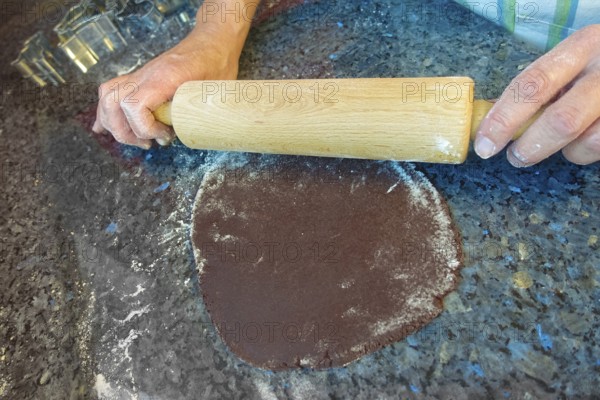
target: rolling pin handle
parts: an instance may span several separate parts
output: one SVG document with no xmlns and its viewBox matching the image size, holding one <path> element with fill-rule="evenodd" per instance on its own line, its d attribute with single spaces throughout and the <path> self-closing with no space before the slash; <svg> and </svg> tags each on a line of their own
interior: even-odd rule
<svg viewBox="0 0 600 400">
<path fill-rule="evenodd" d="M 171 102 L 166 102 L 162 104 L 153 112 L 153 114 L 156 120 L 166 125 L 171 126 L 172 126 L 171 111 Z"/>
</svg>

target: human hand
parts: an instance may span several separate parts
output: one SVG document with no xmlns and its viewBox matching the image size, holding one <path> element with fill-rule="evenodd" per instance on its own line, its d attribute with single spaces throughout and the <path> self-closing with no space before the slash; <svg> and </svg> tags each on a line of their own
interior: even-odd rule
<svg viewBox="0 0 600 400">
<path fill-rule="evenodd" d="M 600 25 L 591 25 L 574 33 L 549 52 L 534 62 L 515 78 L 495 104 L 481 124 L 475 142 L 475 149 L 478 155 L 485 159 L 494 155 L 504 148 L 522 126 L 546 104 L 557 98 L 526 131 L 523 135 L 508 147 L 507 154 L 508 161 L 515 167 L 526 167 L 537 163 L 560 150 L 569 161 L 582 165 L 589 164 L 600 160 Z"/>
<path fill-rule="evenodd" d="M 96 120 L 92 129 L 96 134 L 108 130 L 118 142 L 149 149 L 154 138 L 160 145 L 166 145 L 175 137 L 171 128 L 155 120 L 152 112 L 165 102 L 171 100 L 178 87 L 185 81 L 211 79 L 236 79 L 238 70 L 238 62 L 241 50 L 235 38 L 228 38 L 214 30 L 207 29 L 193 32 L 176 46 L 151 61 L 135 72 L 112 79 L 99 86 L 99 101 Z"/>
</svg>

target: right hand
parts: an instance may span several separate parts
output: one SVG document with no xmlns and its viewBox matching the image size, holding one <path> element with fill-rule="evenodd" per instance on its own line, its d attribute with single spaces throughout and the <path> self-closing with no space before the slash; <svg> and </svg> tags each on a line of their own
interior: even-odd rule
<svg viewBox="0 0 600 400">
<path fill-rule="evenodd" d="M 135 72 L 112 79 L 100 85 L 96 121 L 91 129 L 98 134 L 109 130 L 118 142 L 149 149 L 154 138 L 160 145 L 166 145 L 174 139 L 174 133 L 171 128 L 155 120 L 152 112 L 165 102 L 171 100 L 177 88 L 186 81 L 212 79 L 237 79 L 238 65 L 241 49 L 238 45 L 209 30 L 197 31 L 198 27 L 191 34 L 174 47 L 151 61 Z"/>
</svg>

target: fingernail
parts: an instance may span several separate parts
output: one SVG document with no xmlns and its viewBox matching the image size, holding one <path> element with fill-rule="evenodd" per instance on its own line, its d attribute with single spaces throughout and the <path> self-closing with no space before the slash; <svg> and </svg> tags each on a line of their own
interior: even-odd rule
<svg viewBox="0 0 600 400">
<path fill-rule="evenodd" d="M 146 140 L 139 140 L 137 145 L 142 148 L 146 150 L 149 150 L 152 146 L 151 142 Z"/>
<path fill-rule="evenodd" d="M 523 155 L 513 146 L 511 146 L 508 150 L 509 155 L 508 160 L 510 164 L 517 168 L 522 168 L 527 167 L 531 165 Z"/>
<path fill-rule="evenodd" d="M 159 145 L 164 147 L 165 146 L 169 146 L 172 141 L 172 139 L 170 138 L 157 138 L 156 140 Z"/>
<path fill-rule="evenodd" d="M 484 136 L 480 137 L 476 140 L 475 146 L 475 150 L 478 155 L 483 159 L 487 159 L 495 154 L 496 146 L 489 138 Z"/>
<path fill-rule="evenodd" d="M 169 146 L 174 139 L 174 134 L 173 136 L 171 132 L 166 132 L 162 137 L 158 138 L 156 138 L 157 143 L 162 146 Z"/>
</svg>

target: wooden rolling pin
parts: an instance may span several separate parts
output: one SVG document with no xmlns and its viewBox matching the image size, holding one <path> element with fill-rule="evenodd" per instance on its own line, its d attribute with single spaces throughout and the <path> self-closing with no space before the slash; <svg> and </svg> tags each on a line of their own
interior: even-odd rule
<svg viewBox="0 0 600 400">
<path fill-rule="evenodd" d="M 189 147 L 201 149 L 320 156 L 462 164 L 467 155 L 469 142 L 493 103 L 483 100 L 473 101 L 474 81 L 467 77 L 436 77 L 432 78 L 380 78 L 354 79 L 190 81 L 179 87 L 171 103 L 165 103 L 153 113 L 158 120 L 172 126 L 180 140 Z"/>
</svg>

